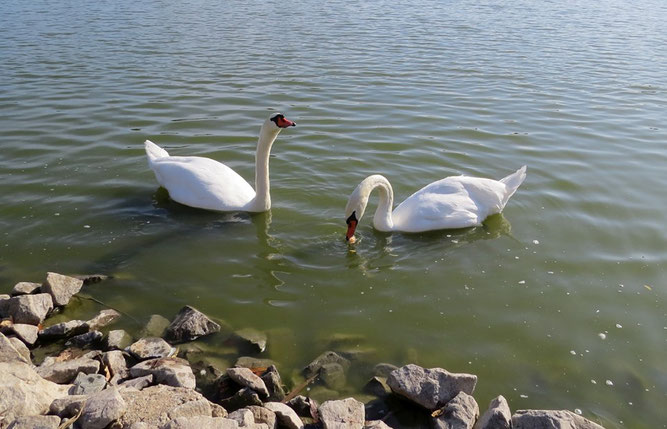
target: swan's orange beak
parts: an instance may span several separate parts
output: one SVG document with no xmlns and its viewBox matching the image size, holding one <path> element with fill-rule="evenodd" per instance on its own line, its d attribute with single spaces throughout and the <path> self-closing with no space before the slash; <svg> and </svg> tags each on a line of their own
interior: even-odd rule
<svg viewBox="0 0 667 429">
<path fill-rule="evenodd" d="M 355 220 L 350 220 L 348 223 L 348 227 L 346 235 L 346 241 L 350 241 L 351 238 L 353 238 L 357 225 L 357 221 Z"/>
<path fill-rule="evenodd" d="M 281 116 L 282 117 L 277 118 L 276 124 L 281 128 L 287 128 L 292 126 L 296 126 L 296 123 L 285 118 Z"/>
</svg>

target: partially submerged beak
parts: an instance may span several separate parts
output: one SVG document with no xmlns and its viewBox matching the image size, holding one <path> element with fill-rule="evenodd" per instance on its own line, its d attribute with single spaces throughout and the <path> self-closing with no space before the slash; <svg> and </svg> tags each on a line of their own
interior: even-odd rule
<svg viewBox="0 0 667 429">
<path fill-rule="evenodd" d="M 292 126 L 296 126 L 296 123 L 289 120 L 283 117 L 279 117 L 276 122 L 277 126 L 281 128 L 287 128 Z"/>
<path fill-rule="evenodd" d="M 357 226 L 357 221 L 355 220 L 350 220 L 348 223 L 348 227 L 346 235 L 346 241 L 349 241 L 354 238 L 354 234 Z"/>
</svg>

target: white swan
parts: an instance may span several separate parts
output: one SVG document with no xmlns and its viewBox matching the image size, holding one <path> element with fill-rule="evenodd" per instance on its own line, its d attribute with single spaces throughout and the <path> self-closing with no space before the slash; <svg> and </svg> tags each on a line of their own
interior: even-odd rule
<svg viewBox="0 0 667 429">
<path fill-rule="evenodd" d="M 393 190 L 388 180 L 383 175 L 372 175 L 363 180 L 356 188 L 349 198 L 345 214 L 348 227 L 345 239 L 354 242 L 354 234 L 358 223 L 365 211 L 371 192 L 377 187 L 380 192 L 380 200 L 373 219 L 373 226 L 380 231 L 422 232 L 432 230 L 462 228 L 480 225 L 487 216 L 501 212 L 508 201 L 526 177 L 526 165 L 514 173 L 498 181 L 492 179 L 461 176 L 448 177 L 429 184 L 413 194 L 391 211 L 393 206 Z"/>
<path fill-rule="evenodd" d="M 145 147 L 148 158 L 148 163 L 160 185 L 167 189 L 171 198 L 179 203 L 193 207 L 218 211 L 233 211 L 262 212 L 270 209 L 269 158 L 271 147 L 281 129 L 297 125 L 279 113 L 274 113 L 262 124 L 257 145 L 255 179 L 256 191 L 239 175 L 232 169 L 221 163 L 208 158 L 193 156 L 171 156 L 164 150 L 149 140 L 145 140 Z"/>
</svg>

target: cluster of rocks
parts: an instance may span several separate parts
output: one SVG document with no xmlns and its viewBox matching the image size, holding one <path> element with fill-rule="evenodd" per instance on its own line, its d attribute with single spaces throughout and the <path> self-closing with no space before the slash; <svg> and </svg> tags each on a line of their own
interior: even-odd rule
<svg viewBox="0 0 667 429">
<path fill-rule="evenodd" d="M 285 384 L 274 362 L 252 356 L 241 356 L 232 367 L 220 368 L 198 360 L 200 350 L 196 345 L 198 338 L 219 334 L 222 326 L 191 306 L 184 306 L 171 321 L 157 315 L 152 317 L 144 328 L 142 337 L 135 341 L 126 331 L 108 329 L 122 316 L 117 311 L 105 308 L 90 320 L 72 320 L 43 327 L 42 323 L 54 309 L 65 306 L 87 281 L 100 278 L 77 278 L 49 272 L 43 284 L 19 282 L 10 295 L 0 296 L 0 429 L 48 428 L 97 429 L 191 429 L 199 428 L 298 429 L 302 428 L 351 429 L 401 427 L 401 422 L 391 416 L 406 407 L 419 416 L 421 424 L 437 428 L 464 429 L 527 428 L 566 428 L 599 429 L 598 425 L 570 411 L 520 410 L 512 415 L 505 397 L 497 396 L 481 416 L 473 394 L 478 377 L 470 374 L 455 374 L 439 368 L 427 369 L 412 364 L 399 367 L 388 364 L 375 364 L 363 389 L 369 400 L 365 403 L 352 397 L 340 398 L 356 392 L 348 387 L 348 374 L 353 366 L 360 367 L 358 355 L 331 349 L 319 355 L 291 379 L 292 391 L 287 393 Z M 255 356 L 267 349 L 267 335 L 251 330 L 240 330 L 229 335 L 241 350 Z M 63 349 L 48 356 L 38 365 L 34 365 L 31 349 L 61 345 Z M 317 391 L 319 397 L 331 397 L 319 404 L 313 397 Z"/>
</svg>

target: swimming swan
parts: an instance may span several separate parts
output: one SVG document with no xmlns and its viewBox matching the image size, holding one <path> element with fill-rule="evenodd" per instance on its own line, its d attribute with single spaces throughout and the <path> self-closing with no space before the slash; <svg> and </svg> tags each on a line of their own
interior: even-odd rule
<svg viewBox="0 0 667 429">
<path fill-rule="evenodd" d="M 164 150 L 149 140 L 145 140 L 145 148 L 148 158 L 148 163 L 160 185 L 167 189 L 171 198 L 179 203 L 193 207 L 218 211 L 231 211 L 262 212 L 270 209 L 269 156 L 271 147 L 281 130 L 296 125 L 279 113 L 274 113 L 262 125 L 257 143 L 255 181 L 257 192 L 239 175 L 235 171 L 223 164 L 208 158 L 193 156 L 171 156 Z"/>
<path fill-rule="evenodd" d="M 480 225 L 487 216 L 501 212 L 510 198 L 525 179 L 526 175 L 526 165 L 514 173 L 498 181 L 492 179 L 462 176 L 451 176 L 429 184 L 413 194 L 391 211 L 393 206 L 393 190 L 388 180 L 383 175 L 372 175 L 363 180 L 350 195 L 345 212 L 347 227 L 346 240 L 353 242 L 355 230 L 365 211 L 370 194 L 375 188 L 379 189 L 379 203 L 374 216 L 373 225 L 379 231 L 421 232 L 433 230 L 462 228 Z"/>
</svg>

